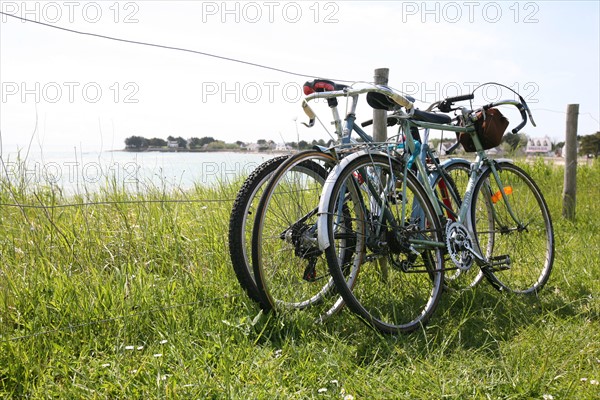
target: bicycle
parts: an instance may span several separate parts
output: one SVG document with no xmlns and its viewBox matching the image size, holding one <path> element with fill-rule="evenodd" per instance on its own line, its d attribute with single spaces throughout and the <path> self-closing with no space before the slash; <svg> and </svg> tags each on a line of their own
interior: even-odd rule
<svg viewBox="0 0 600 400">
<path fill-rule="evenodd" d="M 316 215 L 318 199 L 328 172 L 344 158 L 356 151 L 356 144 L 351 145 L 351 135 L 354 131 L 365 142 L 365 146 L 374 146 L 372 139 L 355 123 L 358 94 L 351 96 L 351 104 L 343 124 L 337 111 L 337 102 L 329 102 L 341 145 L 330 149 L 318 149 L 297 154 L 284 161 L 271 178 L 256 209 L 252 241 L 252 265 L 258 289 L 266 303 L 264 309 L 301 309 L 321 303 L 333 292 L 333 284 L 322 252 L 317 245 Z M 445 208 L 457 210 L 461 198 L 447 171 L 469 172 L 470 162 L 460 159 L 453 159 L 440 164 L 427 145 L 428 129 L 420 156 L 431 161 L 428 173 L 432 185 L 439 186 L 446 202 Z M 319 80 L 306 83 L 304 92 L 324 93 L 335 90 L 336 84 Z M 325 311 L 318 320 L 322 320 L 337 312 L 343 303 L 337 299 L 333 304 L 324 306 Z M 450 122 L 449 117 L 434 113 L 420 112 L 420 118 L 441 119 Z M 310 162 L 315 163 L 311 174 L 297 170 L 299 166 Z M 314 113 L 305 102 L 303 106 L 310 119 L 308 126 L 314 126 Z M 356 274 L 350 269 L 344 272 L 348 278 L 347 283 L 350 287 Z M 330 90 L 319 92 L 312 90 L 316 86 L 325 87 Z M 347 86 L 340 85 L 341 91 L 350 90 Z M 351 257 L 349 252 L 339 257 Z M 383 146 L 397 146 L 392 143 L 387 143 Z M 369 125 L 369 120 L 363 126 Z"/>
<path fill-rule="evenodd" d="M 521 293 L 537 293 L 549 279 L 554 257 L 554 238 L 550 214 L 541 192 L 531 177 L 508 160 L 495 161 L 488 158 L 482 144 L 481 122 L 500 105 L 512 105 L 519 109 L 523 121 L 511 131 L 516 134 L 526 123 L 531 114 L 523 98 L 494 102 L 474 111 L 464 107 L 453 107 L 453 101 L 439 102 L 439 109 L 459 112 L 454 125 L 418 121 L 412 102 L 390 88 L 379 87 L 366 95 L 378 98 L 380 108 L 394 111 L 399 117 L 401 131 L 404 135 L 407 152 L 399 153 L 396 149 L 368 147 L 345 158 L 335 167 L 327 178 L 319 204 L 317 227 L 319 248 L 324 251 L 335 285 L 348 307 L 370 325 L 385 333 L 411 332 L 425 325 L 435 311 L 442 291 L 445 271 L 443 253 L 447 253 L 455 268 L 468 272 L 475 264 L 495 289 Z M 455 219 L 447 218 L 430 184 L 425 186 L 408 167 L 407 156 L 416 152 L 416 142 L 409 133 L 412 126 L 458 132 L 470 140 L 476 154 L 460 209 Z M 357 92 L 347 90 L 313 95 L 317 97 L 350 96 Z M 417 156 L 413 161 L 420 177 L 426 176 L 426 166 Z M 361 279 L 348 286 L 347 270 L 355 271 Z M 344 218 L 352 220 L 352 228 L 339 224 Z M 339 258 L 341 252 L 353 255 L 350 260 Z M 382 266 L 381 259 L 386 259 L 390 265 Z M 482 216 L 477 210 L 486 210 Z"/>
<path fill-rule="evenodd" d="M 248 217 L 252 220 L 258 200 L 261 196 L 265 186 L 271 176 L 290 155 L 285 155 L 268 160 L 255 169 L 245 181 L 236 195 L 230 216 L 228 237 L 230 257 L 237 280 L 250 298 L 260 304 L 263 308 L 267 308 L 267 303 L 262 297 L 256 285 L 251 264 L 251 246 L 250 246 L 252 223 L 248 223 Z M 325 85 L 334 84 L 320 79 L 319 83 L 315 80 L 315 84 L 324 86 L 317 90 L 324 90 Z M 312 171 L 310 160 L 304 169 L 301 165 L 300 170 Z M 345 86 L 335 84 L 331 88 L 340 89 Z M 332 100 L 331 105 L 337 102 Z"/>
</svg>

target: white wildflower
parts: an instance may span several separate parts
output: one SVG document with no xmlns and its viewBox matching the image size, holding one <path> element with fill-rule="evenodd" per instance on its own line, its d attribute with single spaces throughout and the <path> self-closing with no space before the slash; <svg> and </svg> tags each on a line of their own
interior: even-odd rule
<svg viewBox="0 0 600 400">
<path fill-rule="evenodd" d="M 107 363 L 100 365 L 105 368 L 108 367 L 110 367 L 111 364 L 110 363 Z"/>
<path fill-rule="evenodd" d="M 276 350 L 274 354 L 276 359 L 277 358 L 278 358 L 282 356 L 282 351 L 283 350 L 279 349 L 277 350 Z"/>
<path fill-rule="evenodd" d="M 343 400 L 354 400 L 354 396 L 350 394 L 349 394 L 345 396 L 344 396 Z"/>
<path fill-rule="evenodd" d="M 168 343 L 168 340 L 164 339 L 165 340 L 161 340 L 159 343 L 162 345 Z"/>
<path fill-rule="evenodd" d="M 338 386 L 339 384 L 338 380 L 334 380 L 336 379 L 332 380 L 331 379 L 330 383 L 335 385 Z"/>
<path fill-rule="evenodd" d="M 162 353 L 156 353 L 158 354 L 154 354 L 153 357 L 157 358 L 162 357 Z"/>
<path fill-rule="evenodd" d="M 319 388 L 318 391 L 318 393 L 325 393 L 327 392 L 327 388 Z"/>
<path fill-rule="evenodd" d="M 134 348 L 134 346 L 128 345 L 129 346 L 125 346 L 125 350 L 133 350 Z"/>
<path fill-rule="evenodd" d="M 143 350 L 144 346 L 138 346 L 137 349 L 139 351 Z"/>
<path fill-rule="evenodd" d="M 599 385 L 599 381 L 594 379 L 593 378 L 590 382 L 590 384 L 595 385 Z"/>
<path fill-rule="evenodd" d="M 554 396 L 550 394 L 544 394 L 543 396 L 543 400 L 554 400 Z"/>
</svg>

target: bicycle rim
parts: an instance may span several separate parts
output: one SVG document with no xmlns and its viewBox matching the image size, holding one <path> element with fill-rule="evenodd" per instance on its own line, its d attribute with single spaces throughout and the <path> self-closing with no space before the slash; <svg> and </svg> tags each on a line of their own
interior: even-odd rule
<svg viewBox="0 0 600 400">
<path fill-rule="evenodd" d="M 479 243 L 492 243 L 492 260 L 495 264 L 484 271 L 491 284 L 500 289 L 518 293 L 535 293 L 542 288 L 549 278 L 554 260 L 554 238 L 550 214 L 540 190 L 526 172 L 512 164 L 505 162 L 496 164 L 502 188 L 498 185 L 490 169 L 483 174 L 475 188 L 472 213 L 477 213 L 475 205 L 485 203 L 493 209 L 493 229 L 489 229 L 489 224 L 475 224 L 474 230 Z"/>
<path fill-rule="evenodd" d="M 434 312 L 438 302 L 443 280 L 443 262 L 441 249 L 437 247 L 411 245 L 410 240 L 429 240 L 439 242 L 441 237 L 439 221 L 424 190 L 413 174 L 407 174 L 405 182 L 399 163 L 383 155 L 366 154 L 349 163 L 341 172 L 334 186 L 328 209 L 328 232 L 331 245 L 326 250 L 327 259 L 337 287 L 350 309 L 361 317 L 364 321 L 385 333 L 411 332 L 425 324 Z M 393 231 L 387 223 L 381 224 L 379 218 L 384 207 L 388 207 L 396 222 L 398 228 Z M 358 270 L 360 266 L 360 272 L 353 287 L 347 286 L 347 270 Z M 352 254 L 346 261 L 339 254 Z M 344 213 L 349 213 L 349 218 L 343 218 Z M 403 182 L 407 184 L 403 191 Z"/>
<path fill-rule="evenodd" d="M 305 152 L 293 157 L 280 167 L 265 190 L 258 208 L 253 233 L 253 265 L 258 288 L 268 300 L 267 308 L 278 310 L 302 309 L 319 304 L 320 320 L 326 319 L 342 307 L 343 303 L 335 293 L 335 289 L 324 256 L 318 247 L 316 226 L 318 201 L 326 178 L 333 161 L 331 156 L 318 152 Z"/>
</svg>

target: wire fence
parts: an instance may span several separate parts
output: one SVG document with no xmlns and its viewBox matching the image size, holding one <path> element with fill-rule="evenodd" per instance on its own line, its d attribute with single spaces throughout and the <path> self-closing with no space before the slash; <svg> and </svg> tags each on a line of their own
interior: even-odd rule
<svg viewBox="0 0 600 400">
<path fill-rule="evenodd" d="M 170 204 L 193 203 L 230 203 L 234 201 L 233 197 L 223 199 L 193 199 L 179 200 L 175 199 L 153 200 L 146 200 L 142 199 L 138 200 L 102 201 L 83 202 L 64 204 L 41 204 L 37 205 L 33 204 L 7 203 L 0 203 L 0 207 L 10 207 L 26 209 L 56 209 L 76 207 L 105 206 L 123 205 L 130 204 Z"/>
<path fill-rule="evenodd" d="M 64 247 L 73 250 L 73 258 L 78 263 L 83 264 L 73 249 L 73 238 L 66 237 L 64 224 L 60 226 L 56 216 L 51 215 L 52 210 L 60 210 L 81 208 L 125 206 L 166 205 L 170 204 L 179 205 L 199 206 L 212 204 L 219 205 L 216 210 L 219 215 L 228 213 L 229 207 L 234 201 L 234 197 L 222 195 L 229 194 L 237 188 L 232 185 L 227 186 L 227 190 L 219 189 L 208 189 L 213 197 L 184 198 L 193 195 L 193 190 L 187 192 L 182 189 L 172 193 L 129 193 L 124 196 L 143 197 L 130 199 L 124 198 L 116 200 L 103 199 L 94 201 L 70 201 L 74 197 L 60 197 L 60 191 L 55 191 L 58 199 L 51 199 L 49 204 L 44 203 L 45 199 L 35 190 L 29 193 L 23 193 L 9 183 L 1 182 L 5 198 L 13 201 L 0 201 L 0 216 L 4 231 L 4 240 L 10 242 L 29 235 L 33 226 L 47 225 L 47 231 L 57 232 L 63 239 Z M 228 294 L 223 297 L 214 297 L 196 301 L 171 304 L 111 317 L 93 319 L 83 322 L 68 321 L 55 328 L 38 330 L 34 332 L 13 336 L 5 335 L 6 325 L 0 331 L 0 342 L 12 342 L 64 332 L 75 332 L 91 326 L 105 326 L 116 321 L 127 321 L 142 315 L 163 313 L 169 310 L 214 304 L 226 297 L 232 298 L 240 296 L 236 294 Z M 39 243 L 31 241 L 29 245 L 32 249 L 24 248 L 18 250 L 26 253 L 30 251 L 41 252 Z M 121 214 L 116 213 L 111 222 L 118 225 L 121 221 L 130 218 L 126 213 Z M 10 263 L 5 263 L 0 270 L 0 274 L 4 274 L 3 268 L 13 269 Z M 82 220 L 87 224 L 91 214 L 85 213 Z M 39 210 L 42 214 L 29 214 L 25 210 Z M 211 232 L 199 232 L 200 235 L 216 235 Z M 9 213 L 10 209 L 20 210 L 19 214 Z M 80 226 L 81 232 L 86 232 L 90 228 Z M 152 224 L 138 229 L 153 229 Z M 62 315 L 61 320 L 68 319 L 68 315 Z M 211 237 L 210 240 L 221 240 L 221 238 Z M 3 292 L 5 296 L 9 294 L 11 290 Z M 164 196 L 164 198 L 151 198 L 154 196 Z M 222 235 L 222 229 L 217 235 Z M 206 206 L 196 209 L 202 210 Z M 6 300 L 3 306 L 7 306 Z"/>
</svg>

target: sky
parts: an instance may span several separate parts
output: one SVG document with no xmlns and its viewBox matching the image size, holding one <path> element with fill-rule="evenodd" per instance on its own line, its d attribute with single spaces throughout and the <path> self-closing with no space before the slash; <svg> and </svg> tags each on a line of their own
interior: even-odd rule
<svg viewBox="0 0 600 400">
<path fill-rule="evenodd" d="M 302 84 L 315 76 L 349 81 L 358 87 L 372 81 L 375 68 L 390 68 L 389 85 L 416 98 L 421 109 L 444 97 L 471 92 L 479 84 L 492 81 L 504 84 L 521 93 L 531 107 L 537 127 L 527 125 L 522 131 L 533 137 L 549 137 L 556 142 L 564 140 L 567 104 L 580 104 L 579 135 L 591 134 L 600 130 L 600 11 L 599 1 L 464 1 L 450 2 L 394 1 L 252 1 L 0 1 L 0 11 L 56 26 L 90 33 L 193 50 L 285 70 L 292 74 L 197 54 L 119 42 L 86 35 L 80 35 L 0 15 L 0 126 L 2 154 L 34 147 L 48 151 L 77 149 L 86 153 L 124 148 L 124 139 L 135 134 L 149 138 L 213 136 L 217 140 L 251 142 L 260 139 L 285 141 L 329 139 L 331 115 L 323 101 L 314 106 L 325 127 L 306 128 L 300 123 L 308 120 L 301 110 Z M 475 106 L 513 96 L 509 91 L 487 86 L 476 91 Z M 359 121 L 371 119 L 372 111 L 363 98 L 357 113 Z M 510 109 L 502 110 L 515 126 L 520 117 Z"/>
</svg>

